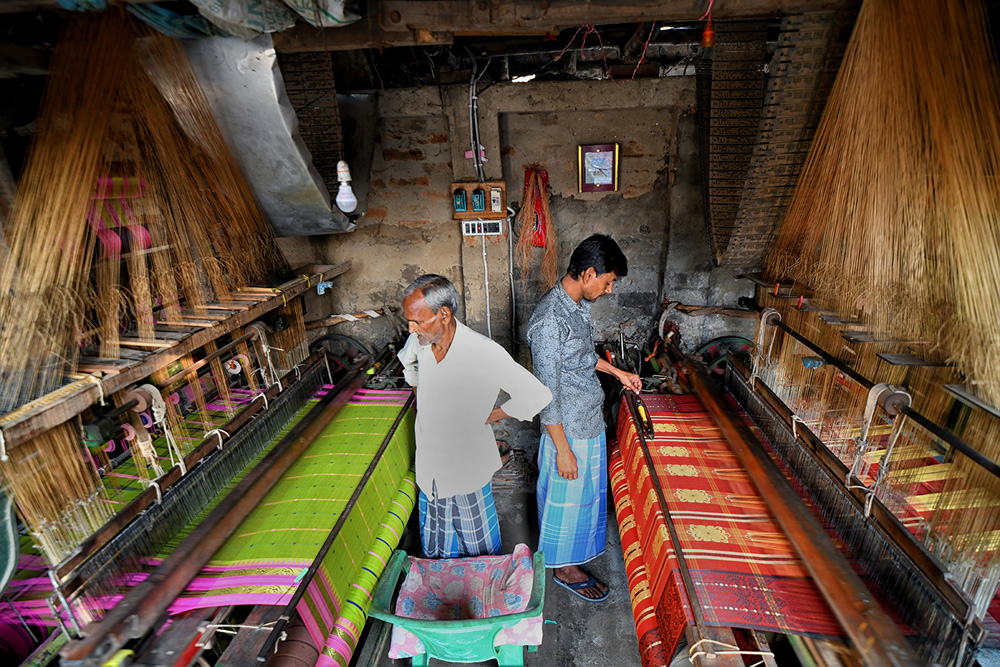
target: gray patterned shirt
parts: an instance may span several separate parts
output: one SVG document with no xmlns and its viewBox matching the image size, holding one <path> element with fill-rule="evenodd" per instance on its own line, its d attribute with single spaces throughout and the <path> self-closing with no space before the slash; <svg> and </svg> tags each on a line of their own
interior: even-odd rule
<svg viewBox="0 0 1000 667">
<path fill-rule="evenodd" d="M 590 315 L 591 303 L 583 298 L 578 305 L 567 293 L 559 281 L 540 301 L 530 319 L 527 330 L 527 338 L 531 349 L 534 375 L 552 391 L 553 399 L 540 413 L 541 424 L 561 424 L 567 437 L 575 439 L 589 439 L 599 436 L 605 429 L 602 408 L 604 395 L 596 373 L 597 356 L 595 349 Z"/>
</svg>

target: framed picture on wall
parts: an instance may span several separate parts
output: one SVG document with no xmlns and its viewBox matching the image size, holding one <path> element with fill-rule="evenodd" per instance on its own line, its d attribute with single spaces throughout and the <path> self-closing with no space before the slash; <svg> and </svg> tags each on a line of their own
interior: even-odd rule
<svg viewBox="0 0 1000 667">
<path fill-rule="evenodd" d="M 610 144 L 588 145 L 578 145 L 578 180 L 580 192 L 605 192 L 618 190 L 619 154 L 619 146 L 616 142 Z"/>
</svg>

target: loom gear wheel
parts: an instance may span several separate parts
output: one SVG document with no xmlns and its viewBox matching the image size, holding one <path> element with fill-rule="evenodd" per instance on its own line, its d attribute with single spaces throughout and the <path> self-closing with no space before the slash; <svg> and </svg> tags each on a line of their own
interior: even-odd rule
<svg viewBox="0 0 1000 667">
<path fill-rule="evenodd" d="M 368 346 L 354 338 L 340 334 L 327 334 L 314 340 L 309 347 L 311 353 L 321 348 L 325 349 L 330 357 L 332 362 L 336 362 L 337 369 L 331 363 L 331 371 L 335 374 L 340 370 L 345 370 L 349 368 L 362 356 L 372 356 L 372 351 Z"/>
<path fill-rule="evenodd" d="M 749 354 L 753 347 L 752 342 L 744 338 L 736 336 L 723 336 L 710 340 L 697 350 L 696 354 L 704 363 L 711 377 L 720 379 L 725 375 L 726 361 L 729 357 Z"/>
</svg>

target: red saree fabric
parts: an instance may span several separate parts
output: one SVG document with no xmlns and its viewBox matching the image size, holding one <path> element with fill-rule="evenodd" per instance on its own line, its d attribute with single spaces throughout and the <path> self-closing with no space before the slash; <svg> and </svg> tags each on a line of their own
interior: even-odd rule
<svg viewBox="0 0 1000 667">
<path fill-rule="evenodd" d="M 729 446 L 696 396 L 643 396 L 654 425 L 655 437 L 646 441 L 694 583 L 696 595 L 709 625 L 819 636 L 840 636 L 839 625 Z M 618 444 L 651 595 L 662 638 L 674 641 L 667 652 L 671 656 L 685 624 L 693 621 L 663 516 L 631 415 L 623 401 L 618 420 Z"/>
</svg>

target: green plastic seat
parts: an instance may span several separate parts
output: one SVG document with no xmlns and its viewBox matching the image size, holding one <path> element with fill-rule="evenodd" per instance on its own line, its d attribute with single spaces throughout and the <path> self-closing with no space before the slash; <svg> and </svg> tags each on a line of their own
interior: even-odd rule
<svg viewBox="0 0 1000 667">
<path fill-rule="evenodd" d="M 399 626 L 417 636 L 426 648 L 426 652 L 412 657 L 413 667 L 427 667 L 430 657 L 448 662 L 469 663 L 495 659 L 500 667 L 524 666 L 523 645 L 494 645 L 496 635 L 503 629 L 512 627 L 522 620 L 542 616 L 545 588 L 544 553 L 534 552 L 532 592 L 527 606 L 523 612 L 489 618 L 454 620 L 426 620 L 401 617 L 394 614 L 393 597 L 402 577 L 408 573 L 408 557 L 404 551 L 395 550 L 375 590 L 369 614 L 373 617 Z M 528 651 L 536 651 L 538 646 L 528 646 Z"/>
</svg>

